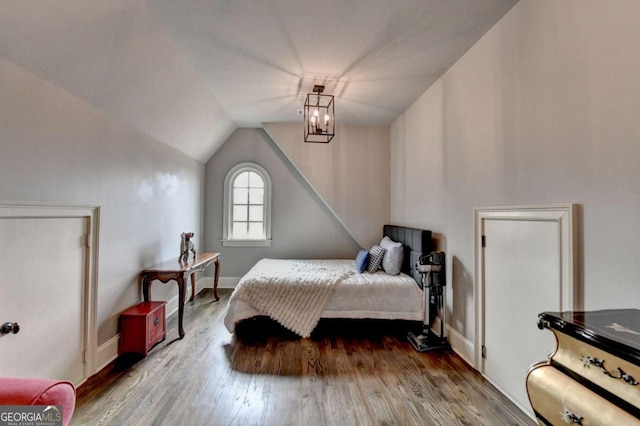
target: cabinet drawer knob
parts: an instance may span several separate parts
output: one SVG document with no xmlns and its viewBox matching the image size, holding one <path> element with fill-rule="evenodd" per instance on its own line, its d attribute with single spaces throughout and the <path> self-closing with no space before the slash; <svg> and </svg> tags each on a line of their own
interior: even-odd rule
<svg viewBox="0 0 640 426">
<path fill-rule="evenodd" d="M 567 407 L 564 407 L 561 416 L 562 421 L 567 424 L 575 424 L 582 425 L 582 423 L 583 417 L 570 411 Z"/>
<path fill-rule="evenodd" d="M 154 322 L 153 322 L 156 327 L 158 325 L 160 321 L 158 317 L 157 316 L 154 320 Z"/>
</svg>

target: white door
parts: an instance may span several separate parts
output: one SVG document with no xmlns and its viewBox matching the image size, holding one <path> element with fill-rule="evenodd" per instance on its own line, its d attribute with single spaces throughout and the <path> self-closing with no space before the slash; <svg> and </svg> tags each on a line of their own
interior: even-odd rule
<svg viewBox="0 0 640 426">
<path fill-rule="evenodd" d="M 537 329 L 537 314 L 546 311 L 561 311 L 560 270 L 560 251 L 558 226 L 557 222 L 520 220 L 484 220 L 485 247 L 484 254 L 485 287 L 484 292 L 484 344 L 486 352 L 484 358 L 484 374 L 490 381 L 527 411 L 531 411 L 526 391 L 525 380 L 527 371 L 532 364 L 546 360 L 548 355 L 555 348 L 555 340 L 550 332 Z"/>
<path fill-rule="evenodd" d="M 64 218 L 0 218 L 0 324 L 7 322 L 17 322 L 21 328 L 17 334 L 8 334 L 0 337 L 0 376 L 17 377 L 33 377 L 69 380 L 77 385 L 85 378 L 83 354 L 86 348 L 84 323 L 85 311 L 85 271 L 87 263 L 85 240 L 89 219 L 81 217 Z"/>
</svg>

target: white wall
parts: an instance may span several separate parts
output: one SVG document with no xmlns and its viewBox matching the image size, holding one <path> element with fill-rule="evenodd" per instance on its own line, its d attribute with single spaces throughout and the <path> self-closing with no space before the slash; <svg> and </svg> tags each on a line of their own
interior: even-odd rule
<svg viewBox="0 0 640 426">
<path fill-rule="evenodd" d="M 640 274 L 640 263 L 636 258 L 640 248 L 640 161 L 640 54 L 640 2 L 629 0 L 608 2 L 568 0 L 522 0 L 409 109 L 391 126 L 391 222 L 428 228 L 439 234 L 440 247 L 447 252 L 452 264 L 448 307 L 452 312 L 449 323 L 467 338 L 474 340 L 473 247 L 473 207 L 501 205 L 572 203 L 580 204 L 580 279 L 585 309 L 640 307 L 637 279 Z"/>
<path fill-rule="evenodd" d="M 301 123 L 265 123 L 264 127 L 274 140 L 337 215 L 358 243 L 367 249 L 380 241 L 383 224 L 389 223 L 390 211 L 390 143 L 389 126 L 357 126 L 337 125 L 336 135 L 329 144 L 304 143 Z"/>
<path fill-rule="evenodd" d="M 243 275 L 261 258 L 355 258 L 359 247 L 299 174 L 266 133 L 263 129 L 243 128 L 235 131 L 232 135 L 210 160 L 206 165 L 205 180 L 205 249 L 209 251 L 220 252 L 221 267 L 220 271 L 221 277 L 237 279 Z M 254 162 L 264 167 L 269 174 L 272 182 L 272 222 L 271 226 L 272 240 L 271 247 L 223 247 L 221 243 L 223 232 L 223 205 L 224 179 L 230 169 L 241 162 Z M 215 270 L 210 267 L 206 273 L 211 276 Z M 377 232 L 382 233 L 382 227 Z"/>
<path fill-rule="evenodd" d="M 202 237 L 201 217 L 203 209 L 203 189 L 204 165 L 155 140 L 127 126 L 85 101 L 5 60 L 0 57 L 0 200 L 100 205 L 100 236 L 98 274 L 98 345 L 102 344 L 117 334 L 119 312 L 141 301 L 139 271 L 157 262 L 178 257 L 181 231 L 195 231 L 197 244 Z M 152 291 L 154 299 L 163 300 L 177 295 L 177 285 L 153 284 Z"/>
</svg>

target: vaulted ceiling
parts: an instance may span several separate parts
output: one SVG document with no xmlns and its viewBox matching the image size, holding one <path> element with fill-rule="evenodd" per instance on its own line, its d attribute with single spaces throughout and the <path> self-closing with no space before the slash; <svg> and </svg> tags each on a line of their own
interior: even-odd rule
<svg viewBox="0 0 640 426">
<path fill-rule="evenodd" d="M 314 84 L 325 84 L 325 93 L 336 95 L 336 115 L 341 124 L 389 125 L 407 108 L 515 4 L 517 0 L 93 0 L 4 0 L 0 7 L 0 57 L 99 108 L 120 121 L 205 163 L 236 127 L 252 127 L 267 122 L 300 122 L 297 113 Z"/>
</svg>

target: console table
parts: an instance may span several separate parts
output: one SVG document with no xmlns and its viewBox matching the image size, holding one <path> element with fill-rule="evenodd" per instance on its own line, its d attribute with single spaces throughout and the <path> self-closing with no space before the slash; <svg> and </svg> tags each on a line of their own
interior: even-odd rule
<svg viewBox="0 0 640 426">
<path fill-rule="evenodd" d="M 217 292 L 220 265 L 219 258 L 219 253 L 202 253 L 194 260 L 183 262 L 178 260 L 165 262 L 150 268 L 143 270 L 141 274 L 143 295 L 144 301 L 150 301 L 150 285 L 152 281 L 157 280 L 166 283 L 174 279 L 178 286 L 178 304 L 179 336 L 181 340 L 184 336 L 183 319 L 185 296 L 185 275 L 189 275 L 191 279 L 191 283 L 192 293 L 189 301 L 193 301 L 195 294 L 195 273 L 204 271 L 210 264 L 215 263 L 214 296 L 216 301 L 220 299 Z"/>
<path fill-rule="evenodd" d="M 538 328 L 549 329 L 556 337 L 557 347 L 547 362 L 532 366 L 526 380 L 529 399 L 540 424 L 549 425 L 565 424 L 594 425 L 640 425 L 640 310 L 633 309 L 578 312 L 546 312 L 539 315 Z"/>
</svg>

